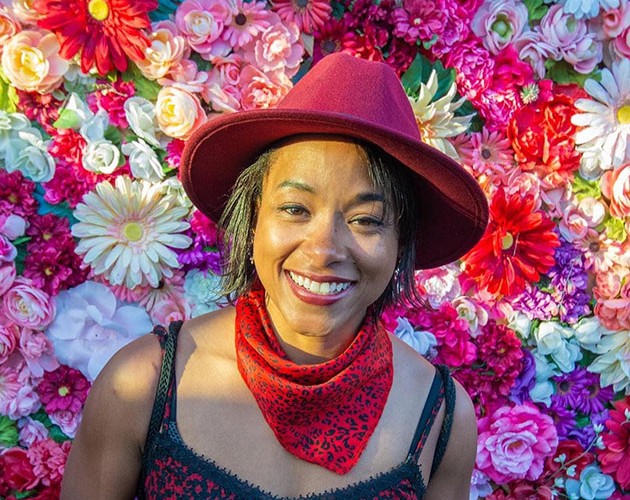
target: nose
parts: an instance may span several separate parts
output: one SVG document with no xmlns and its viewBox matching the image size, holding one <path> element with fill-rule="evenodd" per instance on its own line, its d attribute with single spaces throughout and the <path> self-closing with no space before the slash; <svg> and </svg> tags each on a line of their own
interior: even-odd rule
<svg viewBox="0 0 630 500">
<path fill-rule="evenodd" d="M 338 215 L 329 215 L 315 218 L 304 236 L 303 245 L 303 250 L 312 265 L 317 266 L 326 267 L 332 264 L 343 261 L 347 256 L 347 227 L 343 218 Z"/>
</svg>

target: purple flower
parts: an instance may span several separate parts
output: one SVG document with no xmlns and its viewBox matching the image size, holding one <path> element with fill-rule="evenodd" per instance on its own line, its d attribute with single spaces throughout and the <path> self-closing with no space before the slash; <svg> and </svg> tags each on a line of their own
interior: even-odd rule
<svg viewBox="0 0 630 500">
<path fill-rule="evenodd" d="M 509 397 L 510 400 L 520 405 L 527 401 L 531 401 L 529 393 L 531 389 L 533 389 L 536 383 L 535 377 L 536 373 L 536 366 L 534 357 L 530 350 L 526 349 L 522 349 L 523 354 L 522 361 L 522 368 L 511 390 Z"/>
<path fill-rule="evenodd" d="M 552 402 L 552 406 L 548 409 L 547 413 L 552 417 L 557 431 L 558 437 L 561 440 L 566 439 L 576 426 L 576 417 L 575 412 L 568 409 L 563 406 L 556 404 Z"/>
</svg>

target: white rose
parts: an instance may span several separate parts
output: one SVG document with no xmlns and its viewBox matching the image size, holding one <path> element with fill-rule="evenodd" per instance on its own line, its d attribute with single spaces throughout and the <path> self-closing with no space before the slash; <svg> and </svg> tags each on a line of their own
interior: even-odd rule
<svg viewBox="0 0 630 500">
<path fill-rule="evenodd" d="M 579 346 L 573 343 L 570 343 L 567 339 L 573 335 L 572 330 L 554 322 L 542 322 L 534 334 L 534 337 L 537 343 L 538 353 L 545 355 L 550 355 L 562 372 L 567 373 L 571 371 L 575 368 L 575 362 L 582 358 Z"/>
<path fill-rule="evenodd" d="M 126 100 L 124 106 L 126 118 L 132 131 L 139 137 L 144 140 L 152 146 L 159 147 L 160 143 L 156 136 L 157 125 L 155 119 L 155 110 L 153 104 L 145 98 L 134 96 Z"/>
<path fill-rule="evenodd" d="M 433 334 L 427 331 L 415 331 L 413 327 L 406 318 L 400 317 L 397 320 L 398 324 L 394 332 L 395 335 L 406 343 L 423 356 L 430 356 L 434 354 L 434 349 L 437 345 L 437 339 Z"/>
<path fill-rule="evenodd" d="M 159 127 L 167 136 L 184 140 L 188 138 L 198 127 L 206 121 L 206 116 L 198 97 L 194 94 L 174 86 L 169 87 L 163 87 L 158 94 L 155 111 Z"/>
<path fill-rule="evenodd" d="M 119 148 L 109 141 L 105 140 L 89 142 L 83 153 L 82 162 L 84 168 L 92 172 L 107 174 L 111 174 L 119 166 L 120 154 Z"/>
<path fill-rule="evenodd" d="M 128 143 L 122 146 L 123 153 L 128 156 L 131 172 L 134 177 L 152 182 L 158 182 L 163 179 L 164 175 L 162 166 L 154 150 L 142 139 Z"/>
<path fill-rule="evenodd" d="M 32 127 L 27 127 L 12 134 L 10 138 L 7 142 L 5 152 L 6 170 L 10 172 L 18 170 L 26 177 L 35 182 L 47 182 L 53 178 L 55 170 L 55 163 L 53 158 L 47 151 L 47 146 L 38 130 Z"/>
<path fill-rule="evenodd" d="M 193 207 L 192 203 L 186 194 L 180 180 L 175 175 L 166 179 L 162 183 L 162 190 L 165 196 L 173 198 L 173 205 L 183 207 L 190 209 Z"/>
<path fill-rule="evenodd" d="M 80 127 L 80 133 L 87 142 L 103 140 L 105 132 L 109 124 L 109 118 L 107 112 L 104 110 L 100 109 L 97 113 L 89 117 Z"/>
</svg>

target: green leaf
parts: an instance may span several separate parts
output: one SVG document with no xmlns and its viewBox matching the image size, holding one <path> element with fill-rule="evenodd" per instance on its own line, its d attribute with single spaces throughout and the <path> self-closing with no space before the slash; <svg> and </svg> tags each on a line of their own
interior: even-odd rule
<svg viewBox="0 0 630 500">
<path fill-rule="evenodd" d="M 131 63 L 126 71 L 122 76 L 123 81 L 128 82 L 133 82 L 136 90 L 136 95 L 144 98 L 150 101 L 155 102 L 161 87 L 157 82 L 147 79 L 135 64 Z"/>
<path fill-rule="evenodd" d="M 596 79 L 596 71 L 588 74 L 583 74 L 578 72 L 567 62 L 563 60 L 561 61 L 553 61 L 550 64 L 548 59 L 545 64 L 547 69 L 546 78 L 550 79 L 559 84 L 565 85 L 574 83 L 582 87 L 587 79 Z"/>
<path fill-rule="evenodd" d="M 538 21 L 544 17 L 547 12 L 549 8 L 544 2 L 544 0 L 523 0 L 523 2 L 527 8 L 528 12 L 528 16 L 530 23 L 534 21 Z"/>
<path fill-rule="evenodd" d="M 118 146 L 120 146 L 122 142 L 123 136 L 120 130 L 116 127 L 111 125 L 107 127 L 104 133 L 104 138 L 109 141 Z"/>
<path fill-rule="evenodd" d="M 44 198 L 45 191 L 43 187 L 38 183 L 34 192 L 33 196 L 39 204 L 38 211 L 37 211 L 39 215 L 43 215 L 51 213 L 59 217 L 64 217 L 70 220 L 70 226 L 77 222 L 73 215 L 73 212 L 66 201 L 55 205 L 48 203 Z"/>
<path fill-rule="evenodd" d="M 16 89 L 12 86 L 0 68 L 0 109 L 8 113 L 13 113 L 17 111 L 18 98 Z"/>
<path fill-rule="evenodd" d="M 431 72 L 435 70 L 438 81 L 438 88 L 434 97 L 433 102 L 446 94 L 454 82 L 456 77 L 456 71 L 452 68 L 445 68 L 439 60 L 433 63 L 427 58 L 421 54 L 417 54 L 413 62 L 401 77 L 401 81 L 405 89 L 406 93 L 412 97 L 417 97 L 422 83 L 428 82 Z"/>
<path fill-rule="evenodd" d="M 623 220 L 613 217 L 611 217 L 605 221 L 604 224 L 606 228 L 606 232 L 607 236 L 613 240 L 621 242 L 625 241 L 627 237 L 625 230 L 625 225 Z"/>
<path fill-rule="evenodd" d="M 58 426 L 52 423 L 49 417 L 42 408 L 36 413 L 30 415 L 31 418 L 43 424 L 47 428 L 49 432 L 49 436 L 57 443 L 61 443 L 70 439 L 66 434 L 64 434 Z"/>
<path fill-rule="evenodd" d="M 345 13 L 345 9 L 344 5 L 340 2 L 333 0 L 331 2 L 332 12 L 332 16 L 336 19 L 341 19 Z"/>
<path fill-rule="evenodd" d="M 58 119 L 53 123 L 53 127 L 60 129 L 77 129 L 81 123 L 81 119 L 77 112 L 71 109 L 64 108 L 59 115 Z"/>
<path fill-rule="evenodd" d="M 585 198 L 597 198 L 601 197 L 601 191 L 600 186 L 598 181 L 590 181 L 585 179 L 578 174 L 575 174 L 572 189 L 573 193 L 575 193 L 579 201 Z"/>
<path fill-rule="evenodd" d="M 9 418 L 5 416 L 0 416 L 0 445 L 6 448 L 9 448 L 17 445 L 19 439 L 19 435 L 16 422 Z"/>
</svg>

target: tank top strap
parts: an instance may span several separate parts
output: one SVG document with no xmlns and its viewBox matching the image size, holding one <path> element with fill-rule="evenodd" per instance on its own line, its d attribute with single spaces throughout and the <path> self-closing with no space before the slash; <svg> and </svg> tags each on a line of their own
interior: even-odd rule
<svg viewBox="0 0 630 500">
<path fill-rule="evenodd" d="M 421 415 L 407 457 L 417 463 L 426 441 L 441 407 L 443 401 L 446 399 L 445 417 L 441 428 L 432 463 L 431 473 L 427 479 L 428 481 L 441 462 L 450 436 L 455 400 L 455 396 L 453 380 L 447 367 L 442 365 L 438 365 Z"/>
<path fill-rule="evenodd" d="M 168 331 L 163 327 L 157 325 L 152 332 L 159 338 L 162 349 L 162 363 L 148 430 L 145 448 L 150 446 L 157 433 L 159 432 L 165 417 L 168 417 L 167 406 L 169 397 L 174 379 L 175 357 L 175 353 L 177 345 L 177 337 L 183 321 L 175 321 L 170 323 Z"/>
</svg>

